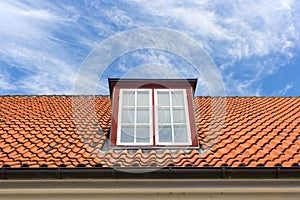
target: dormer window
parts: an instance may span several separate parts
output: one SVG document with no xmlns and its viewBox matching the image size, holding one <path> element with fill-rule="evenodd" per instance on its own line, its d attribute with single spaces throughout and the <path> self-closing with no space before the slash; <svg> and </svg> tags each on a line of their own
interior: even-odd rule
<svg viewBox="0 0 300 200">
<path fill-rule="evenodd" d="M 197 79 L 182 80 L 174 79 L 176 80 L 165 79 L 161 80 L 153 79 L 146 80 L 126 79 L 109 79 L 110 89 L 113 105 L 111 139 L 111 143 L 113 147 L 129 147 L 138 148 L 151 147 L 165 147 L 198 146 L 195 127 L 195 123 L 192 100 Z"/>
<path fill-rule="evenodd" d="M 156 140 L 156 144 L 161 145 L 191 145 L 191 139 L 190 122 L 188 114 L 188 108 L 186 90 L 182 89 L 154 89 L 155 101 L 154 100 L 155 116 L 155 134 L 156 132 L 158 137 Z"/>
<path fill-rule="evenodd" d="M 151 135 L 152 131 L 152 93 L 150 89 L 120 89 L 119 100 L 118 128 L 117 131 L 117 145 L 152 145 L 153 143 Z"/>
</svg>

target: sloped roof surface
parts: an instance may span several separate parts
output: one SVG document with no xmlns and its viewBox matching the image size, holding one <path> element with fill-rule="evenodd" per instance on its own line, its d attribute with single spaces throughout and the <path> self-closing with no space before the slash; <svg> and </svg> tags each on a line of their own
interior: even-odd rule
<svg viewBox="0 0 300 200">
<path fill-rule="evenodd" d="M 262 166 L 269 167 L 280 166 L 285 167 L 296 166 L 300 165 L 300 97 L 196 97 L 194 101 L 196 122 L 198 131 L 199 149 L 160 149 L 110 150 L 108 140 L 111 116 L 111 103 L 109 97 L 102 96 L 4 96 L 0 99 L 0 167 L 6 166 L 15 167 L 73 167 L 82 166 L 91 167 L 98 166 L 109 167 L 116 166 L 195 166 L 199 167 L 206 166 L 218 167 L 223 166 L 237 167 L 241 166 L 252 167 Z"/>
</svg>

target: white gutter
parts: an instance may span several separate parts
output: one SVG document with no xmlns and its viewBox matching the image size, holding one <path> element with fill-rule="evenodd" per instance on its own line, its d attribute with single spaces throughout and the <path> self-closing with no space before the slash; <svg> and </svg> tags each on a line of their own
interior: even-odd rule
<svg viewBox="0 0 300 200">
<path fill-rule="evenodd" d="M 100 197 L 106 199 L 151 199 L 179 199 L 183 198 L 198 199 L 235 199 L 239 198 L 254 199 L 284 199 L 288 198 L 293 199 L 299 199 L 300 195 L 300 180 L 296 179 L 265 179 L 261 180 L 245 179 L 241 180 L 235 179 L 225 179 L 227 180 L 213 179 L 208 180 L 202 179 L 193 179 L 189 180 L 185 179 L 174 179 L 162 180 L 154 179 L 136 180 L 120 179 L 93 180 L 87 179 L 73 180 L 62 179 L 64 180 L 0 180 L 0 199 L 77 199 L 99 199 Z"/>
</svg>

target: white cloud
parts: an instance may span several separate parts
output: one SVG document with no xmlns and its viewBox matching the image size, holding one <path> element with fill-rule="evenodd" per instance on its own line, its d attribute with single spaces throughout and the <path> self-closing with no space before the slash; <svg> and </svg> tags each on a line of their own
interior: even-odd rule
<svg viewBox="0 0 300 200">
<path fill-rule="evenodd" d="M 267 1 L 228 1 L 185 1 L 181 2 L 173 1 L 152 1 L 141 0 L 137 1 L 131 1 L 139 4 L 143 12 L 166 19 L 162 24 L 167 27 L 176 29 L 182 31 L 195 38 L 206 48 L 212 57 L 218 60 L 229 94 L 242 95 L 255 95 L 261 93 L 260 82 L 263 77 L 272 74 L 294 57 L 294 49 L 300 47 L 300 34 L 299 19 L 300 5 L 298 1 L 291 0 L 279 1 L 265 0 Z M 249 60 L 252 65 L 246 64 Z M 248 79 L 244 76 L 248 74 Z"/>
<path fill-rule="evenodd" d="M 294 84 L 292 83 L 287 83 L 284 88 L 281 89 L 273 93 L 272 95 L 277 96 L 284 96 L 290 89 L 294 87 Z"/>
<path fill-rule="evenodd" d="M 180 28 L 181 30 L 186 32 L 190 35 L 203 38 L 202 42 L 206 43 L 210 40 L 217 41 L 223 41 L 227 44 L 224 49 L 223 56 L 230 56 L 238 58 L 248 57 L 253 55 L 262 56 L 271 53 L 283 51 L 282 47 L 288 43 L 295 46 L 299 40 L 298 30 L 296 30 L 294 25 L 298 22 L 293 16 L 299 6 L 295 8 L 295 1 L 240 1 L 186 1 L 182 2 L 166 1 L 157 1 L 137 1 L 146 12 L 151 14 L 173 19 L 177 24 L 176 28 Z M 282 53 L 287 53 L 285 49 Z M 214 49 L 219 47 L 211 47 Z"/>
<path fill-rule="evenodd" d="M 7 77 L 8 76 L 6 76 L 2 74 L 0 74 L 0 91 L 11 90 L 17 89 L 13 86 L 14 85 L 11 85 Z"/>
<path fill-rule="evenodd" d="M 159 51 L 151 49 L 145 51 L 134 51 L 130 53 L 130 56 L 124 56 L 120 57 L 120 61 L 118 63 L 118 69 L 120 69 L 123 74 L 132 70 L 136 70 L 133 68 L 138 68 L 142 66 L 143 71 L 148 67 L 150 67 L 144 75 L 145 79 L 148 75 L 148 77 L 156 78 L 154 77 L 162 78 L 162 76 L 166 76 L 166 72 L 171 69 L 172 69 L 175 74 L 171 73 L 174 78 L 176 73 L 179 77 L 191 78 L 199 73 L 186 61 L 182 58 L 180 58 L 176 55 L 165 51 Z M 138 76 L 140 68 L 138 69 L 136 76 Z M 164 69 L 159 69 L 163 67 L 162 66 L 166 67 L 167 71 L 164 67 Z M 153 70 L 156 66 L 157 70 Z M 136 62 L 132 63 L 132 61 L 133 60 Z M 162 70 L 160 75 L 160 70 Z M 130 75 L 133 76 L 133 74 Z"/>
<path fill-rule="evenodd" d="M 3 90 L 11 90 L 18 88 L 30 93 L 68 93 L 72 87 L 80 64 L 91 50 L 103 40 L 119 32 L 139 27 L 158 26 L 177 30 L 185 33 L 198 41 L 219 64 L 229 94 L 246 95 L 261 94 L 260 81 L 263 77 L 274 73 L 287 62 L 295 56 L 293 49 L 300 49 L 300 13 L 300 6 L 299 1 L 293 0 L 274 1 L 270 0 L 262 1 L 257 0 L 251 1 L 231 1 L 227 0 L 221 1 L 210 0 L 194 1 L 129 0 L 122 2 L 96 1 L 77 1 L 73 2 L 49 1 L 0 1 L 0 61 L 7 64 L 5 76 L 0 77 L 0 83 Z M 131 58 L 139 59 L 140 64 L 155 63 L 167 66 L 173 66 L 174 60 L 169 55 L 149 52 L 151 54 L 134 54 Z M 15 76 L 11 68 L 25 69 L 28 73 L 17 82 L 11 82 L 11 78 Z M 123 72 L 130 68 L 126 60 L 120 63 L 119 68 Z M 193 73 L 185 65 L 180 73 L 186 74 Z"/>
<path fill-rule="evenodd" d="M 46 2 L 37 2 L 34 6 L 23 2 L 18 2 L 0 1 L 0 25 L 2 28 L 0 31 L 0 44 L 2 48 L 0 50 L 0 57 L 1 61 L 8 64 L 6 67 L 6 81 L 13 77 L 18 80 L 9 83 L 10 87 L 3 87 L 3 90 L 12 90 L 12 88 L 18 88 L 17 92 L 23 91 L 24 93 L 39 94 L 66 93 L 72 88 L 75 77 L 79 64 L 73 57 L 80 52 L 80 48 L 91 45 L 86 43 L 80 44 L 76 43 L 79 41 L 84 41 L 84 35 L 80 36 L 74 34 L 73 38 L 77 38 L 75 43 L 67 41 L 73 36 L 63 36 L 68 34 L 63 31 L 63 29 L 71 31 L 76 23 L 76 17 L 72 17 L 72 13 L 63 12 L 59 6 L 55 6 L 53 10 L 49 9 L 54 6 Z M 26 75 L 19 75 L 15 73 L 20 70 L 27 71 Z M 74 50 L 74 44 L 80 47 L 74 55 Z"/>
</svg>

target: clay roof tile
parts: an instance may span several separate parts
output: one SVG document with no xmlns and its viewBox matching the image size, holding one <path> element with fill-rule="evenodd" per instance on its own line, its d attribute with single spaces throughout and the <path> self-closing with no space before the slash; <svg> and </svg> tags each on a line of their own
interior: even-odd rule
<svg viewBox="0 0 300 200">
<path fill-rule="evenodd" d="M 1 109 L 0 116 L 0 166 L 19 167 L 23 166 L 36 167 L 44 165 L 50 167 L 64 166 L 68 167 L 85 166 L 89 167 L 99 165 L 109 167 L 114 165 L 125 166 L 135 165 L 140 166 L 150 165 L 159 166 L 210 166 L 215 167 L 226 166 L 239 167 L 237 166 L 254 167 L 260 166 L 271 167 L 277 166 L 288 167 L 300 164 L 300 97 L 198 97 L 194 98 L 195 116 L 198 132 L 199 149 L 190 151 L 151 150 L 147 151 L 143 150 L 131 151 L 124 150 L 116 151 L 111 150 L 101 153 L 104 142 L 109 135 L 111 112 L 111 105 L 110 98 L 103 96 L 89 97 L 85 96 L 77 97 L 65 96 L 5 96 L 1 97 L 0 105 Z M 95 116 L 91 114 L 95 107 Z"/>
</svg>

